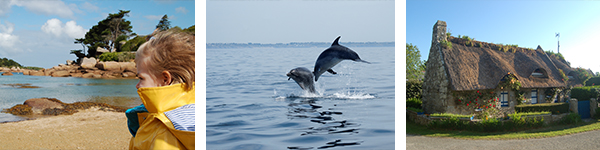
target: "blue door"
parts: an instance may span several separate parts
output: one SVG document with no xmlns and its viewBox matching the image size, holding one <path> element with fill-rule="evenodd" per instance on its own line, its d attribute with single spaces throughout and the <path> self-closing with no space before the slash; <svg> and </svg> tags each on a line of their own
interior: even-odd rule
<svg viewBox="0 0 600 150">
<path fill-rule="evenodd" d="M 590 109 L 590 102 L 589 100 L 587 101 L 578 101 L 578 112 L 580 115 L 582 119 L 591 118 Z"/>
</svg>

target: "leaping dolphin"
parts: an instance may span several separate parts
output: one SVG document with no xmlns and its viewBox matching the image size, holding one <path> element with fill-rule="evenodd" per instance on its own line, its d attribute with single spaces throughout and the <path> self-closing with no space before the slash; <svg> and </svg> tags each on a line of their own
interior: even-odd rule
<svg viewBox="0 0 600 150">
<path fill-rule="evenodd" d="M 292 79 L 304 90 L 306 90 L 311 93 L 316 93 L 316 91 L 314 87 L 313 74 L 311 71 L 306 68 L 302 67 L 297 67 L 297 68 L 290 70 L 290 72 L 286 74 L 289 77 L 288 80 L 291 78 Z"/>
<path fill-rule="evenodd" d="M 338 42 L 341 37 L 342 36 L 338 36 L 329 48 L 322 52 L 319 56 L 315 64 L 313 73 L 315 77 L 315 81 L 317 81 L 320 75 L 322 75 L 325 71 L 329 72 L 333 74 L 337 74 L 336 72 L 331 69 L 333 67 L 343 60 L 351 60 L 359 62 L 369 63 L 370 64 L 371 63 L 360 59 L 359 55 L 357 53 L 350 49 L 344 46 L 340 45 L 339 44 Z"/>
</svg>

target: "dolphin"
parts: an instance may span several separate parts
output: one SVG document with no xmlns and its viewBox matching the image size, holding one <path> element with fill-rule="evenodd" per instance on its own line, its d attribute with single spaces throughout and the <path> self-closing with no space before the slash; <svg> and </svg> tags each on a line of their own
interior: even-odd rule
<svg viewBox="0 0 600 150">
<path fill-rule="evenodd" d="M 314 68 L 314 72 L 313 73 L 315 77 L 315 81 L 317 81 L 320 75 L 322 75 L 325 71 L 329 72 L 333 74 L 337 74 L 336 72 L 331 69 L 333 67 L 343 60 L 351 60 L 359 62 L 369 63 L 370 64 L 371 63 L 360 59 L 359 55 L 357 53 L 350 49 L 344 46 L 340 45 L 339 44 L 338 42 L 341 37 L 342 36 L 338 36 L 335 40 L 330 47 L 321 53 L 316 61 Z"/>
<path fill-rule="evenodd" d="M 288 80 L 292 79 L 304 90 L 306 90 L 311 93 L 316 93 L 316 91 L 314 87 L 313 75 L 311 71 L 306 68 L 302 67 L 299 67 L 292 69 L 289 73 L 285 74 L 289 77 Z"/>
</svg>

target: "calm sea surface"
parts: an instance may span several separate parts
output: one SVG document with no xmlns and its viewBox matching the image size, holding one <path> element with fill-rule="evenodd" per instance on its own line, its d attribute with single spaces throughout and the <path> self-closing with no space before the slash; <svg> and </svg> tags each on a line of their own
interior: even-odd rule
<svg viewBox="0 0 600 150">
<path fill-rule="evenodd" d="M 317 48 L 263 48 L 231 49 L 207 49 L 206 119 L 207 149 L 394 149 L 395 139 L 394 112 L 395 108 L 394 47 L 349 47 L 359 54 L 362 59 L 372 63 L 369 64 L 344 60 L 333 68 L 338 74 L 324 73 L 315 85 L 320 94 L 316 95 L 306 93 L 292 80 L 288 80 L 286 73 L 297 67 L 305 67 L 312 71 L 318 55 L 327 47 Z"/>
<path fill-rule="evenodd" d="M 135 87 L 138 81 L 137 79 L 91 79 L 67 77 L 29 76 L 16 73 L 12 76 L 0 76 L 0 109 L 4 109 L 9 108 L 18 104 L 22 104 L 25 100 L 33 98 L 39 98 L 43 97 L 56 98 L 66 103 L 71 103 L 81 101 L 85 101 L 100 102 L 118 106 L 130 107 L 142 104 Z M 15 121 L 24 120 L 24 117 L 5 113 L 0 113 L 0 122 Z M 16 84 L 30 84 L 30 86 L 36 86 L 41 88 L 21 88 L 10 86 Z"/>
</svg>

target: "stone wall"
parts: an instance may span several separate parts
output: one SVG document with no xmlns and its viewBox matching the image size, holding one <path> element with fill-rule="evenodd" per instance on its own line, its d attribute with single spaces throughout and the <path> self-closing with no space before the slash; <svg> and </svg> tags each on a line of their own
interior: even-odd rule
<svg viewBox="0 0 600 150">
<path fill-rule="evenodd" d="M 454 102 L 450 100 L 451 98 L 449 82 L 448 77 L 443 58 L 441 41 L 446 40 L 447 37 L 446 32 L 446 22 L 438 20 L 433 29 L 432 43 L 428 58 L 428 63 L 427 63 L 425 76 L 423 84 L 422 92 L 423 110 L 427 113 L 441 113 L 445 112 L 449 104 L 454 104 Z"/>
</svg>

